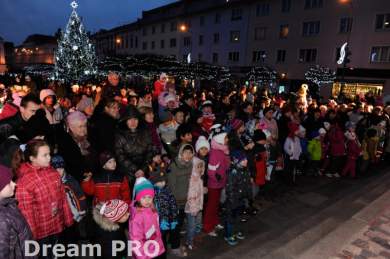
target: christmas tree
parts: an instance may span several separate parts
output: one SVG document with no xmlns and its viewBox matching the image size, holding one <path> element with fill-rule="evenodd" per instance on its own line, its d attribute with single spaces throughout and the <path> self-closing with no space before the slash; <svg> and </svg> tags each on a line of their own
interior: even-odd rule
<svg viewBox="0 0 390 259">
<path fill-rule="evenodd" d="M 73 10 L 69 19 L 65 32 L 62 33 L 58 43 L 58 48 L 56 52 L 54 75 L 56 79 L 62 80 L 68 83 L 80 81 L 81 80 L 94 75 L 97 73 L 97 61 L 94 47 L 90 42 L 89 38 L 85 30 L 81 20 L 76 11 L 78 5 L 74 0 L 71 4 Z"/>
</svg>

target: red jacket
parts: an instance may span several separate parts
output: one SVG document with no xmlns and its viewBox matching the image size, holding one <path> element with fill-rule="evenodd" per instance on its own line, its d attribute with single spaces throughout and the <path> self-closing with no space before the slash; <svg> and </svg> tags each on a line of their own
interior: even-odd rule
<svg viewBox="0 0 390 259">
<path fill-rule="evenodd" d="M 87 195 L 94 196 L 94 204 L 114 199 L 119 199 L 124 201 L 129 204 L 131 203 L 130 194 L 130 190 L 127 177 L 118 172 L 111 172 L 106 170 L 102 170 L 99 174 L 96 175 L 88 181 L 83 181 L 81 184 L 83 190 Z"/>
<path fill-rule="evenodd" d="M 268 157 L 267 152 L 263 145 L 257 144 L 256 144 L 254 148 L 255 159 L 256 175 L 254 181 L 255 179 L 255 184 L 259 186 L 262 186 L 266 184 L 266 180 L 265 178 L 267 171 L 267 161 Z"/>
<path fill-rule="evenodd" d="M 16 197 L 19 203 L 18 205 L 23 215 L 26 219 L 31 229 L 34 239 L 39 240 L 48 236 L 60 233 L 64 230 L 66 226 L 71 226 L 73 223 L 73 216 L 67 201 L 64 189 L 59 173 L 51 167 L 41 168 L 34 167 L 29 163 L 23 163 L 19 169 L 17 182 Z"/>
<path fill-rule="evenodd" d="M 355 159 L 355 160 L 359 157 L 362 150 L 357 140 L 348 140 L 346 145 L 347 147 L 347 154 L 348 158 Z"/>
<path fill-rule="evenodd" d="M 341 156 L 345 155 L 345 144 L 344 146 L 345 138 L 344 133 L 340 127 L 336 125 L 329 130 L 328 136 L 330 144 L 330 155 L 333 156 Z"/>
<path fill-rule="evenodd" d="M 153 99 L 157 100 L 159 96 L 164 90 L 165 88 L 165 84 L 159 80 L 157 80 L 154 84 Z"/>
</svg>

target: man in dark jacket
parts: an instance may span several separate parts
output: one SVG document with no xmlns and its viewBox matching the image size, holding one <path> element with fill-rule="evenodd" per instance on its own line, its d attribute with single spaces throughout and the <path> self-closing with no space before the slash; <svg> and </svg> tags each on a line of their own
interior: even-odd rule
<svg viewBox="0 0 390 259">
<path fill-rule="evenodd" d="M 16 115 L 0 121 L 0 144 L 10 136 L 13 135 L 19 136 L 17 137 L 23 136 L 23 131 L 25 130 L 27 122 L 40 108 L 40 101 L 38 97 L 31 94 L 29 94 L 22 98 L 20 110 Z"/>
<path fill-rule="evenodd" d="M 119 171 L 128 176 L 131 183 L 137 178 L 148 174 L 149 170 L 149 166 L 153 158 L 153 148 L 151 138 L 146 129 L 140 128 L 139 123 L 139 112 L 135 107 L 129 106 L 126 110 L 124 115 L 120 121 L 120 128 L 115 136 L 115 141 L 114 146 L 116 159 L 119 165 Z"/>
</svg>

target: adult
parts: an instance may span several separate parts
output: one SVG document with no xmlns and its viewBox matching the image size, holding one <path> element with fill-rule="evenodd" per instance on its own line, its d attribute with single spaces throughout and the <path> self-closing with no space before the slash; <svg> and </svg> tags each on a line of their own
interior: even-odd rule
<svg viewBox="0 0 390 259">
<path fill-rule="evenodd" d="M 96 154 L 92 148 L 90 142 L 88 141 L 87 118 L 84 114 L 78 111 L 76 111 L 69 114 L 66 118 L 66 125 L 67 131 L 62 133 L 62 135 L 57 139 L 58 145 L 58 154 L 62 156 L 66 162 L 66 172 L 73 176 L 76 180 L 80 181 L 84 178 L 84 174 L 96 171 L 97 167 Z"/>
<path fill-rule="evenodd" d="M 144 176 L 149 172 L 149 166 L 153 158 L 153 148 L 151 138 L 148 133 L 149 131 L 140 127 L 139 122 L 140 116 L 138 111 L 134 106 L 129 106 L 120 121 L 119 128 L 115 136 L 115 140 L 114 145 L 116 158 L 121 172 L 129 176 L 130 181 L 133 182 L 136 178 Z"/>
<path fill-rule="evenodd" d="M 120 82 L 120 78 L 118 74 L 114 72 L 110 72 L 107 77 L 107 81 L 103 88 L 102 93 L 102 98 L 120 96 L 119 87 Z"/>
<path fill-rule="evenodd" d="M 0 142 L 2 142 L 10 136 L 15 135 L 20 136 L 24 129 L 28 120 L 40 109 L 40 102 L 39 98 L 32 94 L 29 94 L 22 98 L 20 106 L 19 112 L 13 116 L 6 119 L 0 121 Z"/>
</svg>

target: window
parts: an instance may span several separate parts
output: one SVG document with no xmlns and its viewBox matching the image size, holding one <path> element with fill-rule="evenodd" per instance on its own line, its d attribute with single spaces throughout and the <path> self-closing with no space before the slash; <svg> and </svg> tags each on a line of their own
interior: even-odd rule
<svg viewBox="0 0 390 259">
<path fill-rule="evenodd" d="M 213 53 L 212 56 L 212 62 L 214 63 L 218 63 L 218 53 Z"/>
<path fill-rule="evenodd" d="M 152 41 L 151 44 L 151 49 L 154 50 L 155 48 L 155 41 Z"/>
<path fill-rule="evenodd" d="M 268 3 L 261 3 L 256 6 L 256 16 L 268 16 L 270 13 L 270 4 Z"/>
<path fill-rule="evenodd" d="M 239 42 L 240 38 L 240 31 L 231 31 L 230 34 L 230 41 L 234 43 L 235 43 Z"/>
<path fill-rule="evenodd" d="M 261 62 L 265 63 L 264 62 L 266 57 L 266 52 L 263 50 L 259 51 L 254 51 L 253 53 L 252 62 L 256 63 Z"/>
<path fill-rule="evenodd" d="M 175 48 L 176 46 L 176 38 L 172 38 L 171 40 L 170 38 L 170 46 L 171 48 Z"/>
<path fill-rule="evenodd" d="M 376 15 L 376 30 L 380 30 L 389 29 L 390 27 L 390 13 L 386 14 L 382 14 Z"/>
<path fill-rule="evenodd" d="M 221 14 L 220 13 L 216 13 L 215 18 L 215 24 L 220 24 L 221 22 Z"/>
<path fill-rule="evenodd" d="M 155 34 L 156 32 L 156 27 L 154 26 L 152 26 L 152 34 Z"/>
<path fill-rule="evenodd" d="M 342 33 L 346 33 L 351 32 L 352 28 L 353 18 L 348 17 L 346 18 L 341 18 L 340 23 L 340 27 L 339 32 Z"/>
<path fill-rule="evenodd" d="M 214 44 L 218 44 L 220 40 L 220 34 L 218 33 L 214 33 L 213 38 L 213 40 Z"/>
<path fill-rule="evenodd" d="M 162 40 L 161 39 L 160 44 L 161 49 L 164 49 L 165 47 L 165 42 L 166 41 Z"/>
<path fill-rule="evenodd" d="M 165 33 L 165 24 L 163 24 L 165 23 L 161 24 L 161 33 Z"/>
<path fill-rule="evenodd" d="M 315 21 L 311 22 L 304 22 L 303 25 L 303 36 L 314 36 L 319 34 L 320 30 L 320 21 Z"/>
<path fill-rule="evenodd" d="M 277 57 L 276 61 L 277 63 L 281 63 L 285 62 L 286 56 L 286 50 L 278 50 L 277 53 Z"/>
<path fill-rule="evenodd" d="M 390 61 L 390 46 L 376 46 L 372 48 L 371 55 L 371 62 L 374 63 L 389 63 Z"/>
<path fill-rule="evenodd" d="M 200 19 L 200 26 L 204 26 L 205 21 L 205 17 L 203 16 L 201 16 Z"/>
<path fill-rule="evenodd" d="M 146 36 L 147 34 L 147 28 L 143 28 L 142 34 L 144 35 L 142 36 Z"/>
<path fill-rule="evenodd" d="M 184 37 L 184 46 L 187 47 L 191 46 L 191 37 Z"/>
<path fill-rule="evenodd" d="M 321 8 L 323 5 L 323 0 L 305 0 L 305 4 L 304 8 L 306 9 Z"/>
<path fill-rule="evenodd" d="M 302 63 L 311 63 L 316 61 L 317 53 L 317 49 L 300 49 L 299 54 L 299 62 Z"/>
<path fill-rule="evenodd" d="M 143 42 L 142 44 L 142 48 L 143 50 L 147 50 L 147 44 L 148 46 L 147 42 Z"/>
<path fill-rule="evenodd" d="M 255 40 L 265 40 L 266 38 L 266 34 L 267 28 L 265 27 L 257 27 L 259 28 L 255 28 Z"/>
<path fill-rule="evenodd" d="M 202 53 L 199 53 L 198 56 L 198 61 L 202 61 L 203 56 Z"/>
<path fill-rule="evenodd" d="M 173 23 L 172 21 L 170 25 L 171 29 L 171 32 L 176 31 L 177 31 L 177 23 L 175 20 Z"/>
<path fill-rule="evenodd" d="M 230 62 L 238 62 L 239 60 L 239 52 L 229 52 L 228 58 Z"/>
<path fill-rule="evenodd" d="M 282 0 L 282 9 L 281 11 L 285 13 L 290 11 L 291 7 L 291 0 Z"/>
<path fill-rule="evenodd" d="M 288 37 L 289 31 L 289 26 L 288 24 L 284 24 L 280 26 L 280 30 L 279 37 L 282 39 L 284 39 Z"/>
<path fill-rule="evenodd" d="M 199 39 L 198 42 L 199 46 L 202 46 L 203 44 L 204 36 L 203 35 L 199 35 Z"/>
<path fill-rule="evenodd" d="M 240 8 L 235 8 L 237 9 L 233 9 L 232 12 L 231 20 L 234 21 L 238 20 L 242 20 L 242 9 Z"/>
</svg>

